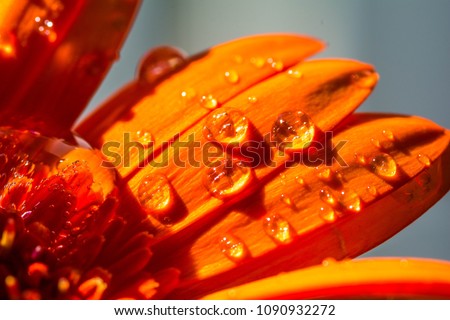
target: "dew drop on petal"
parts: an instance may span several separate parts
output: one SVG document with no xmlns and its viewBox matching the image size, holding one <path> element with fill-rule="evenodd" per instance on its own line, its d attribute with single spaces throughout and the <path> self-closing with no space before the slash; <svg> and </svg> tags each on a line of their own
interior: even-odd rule
<svg viewBox="0 0 450 320">
<path fill-rule="evenodd" d="M 191 88 L 190 88 L 181 92 L 181 97 L 184 99 L 190 100 L 196 97 L 197 94 L 195 90 Z"/>
<path fill-rule="evenodd" d="M 220 199 L 223 199 L 236 194 L 242 191 L 250 184 L 252 176 L 252 169 L 246 166 L 240 161 L 229 159 L 223 159 L 218 166 L 209 168 L 205 171 L 204 180 L 204 184 L 207 190 L 214 196 Z"/>
<path fill-rule="evenodd" d="M 397 172 L 397 165 L 394 159 L 389 155 L 385 153 L 382 153 L 372 158 L 370 165 L 375 174 L 379 175 L 379 176 L 387 178 L 391 178 L 395 176 Z"/>
<path fill-rule="evenodd" d="M 374 138 L 371 138 L 371 143 L 377 148 L 381 148 L 381 145 L 379 140 Z"/>
<path fill-rule="evenodd" d="M 274 61 L 271 63 L 271 67 L 275 70 L 278 71 L 282 71 L 284 67 L 284 65 L 282 61 Z"/>
<path fill-rule="evenodd" d="M 426 155 L 422 154 L 419 153 L 417 156 L 417 160 L 421 163 L 426 167 L 430 167 L 431 163 L 431 162 L 430 158 Z"/>
<path fill-rule="evenodd" d="M 295 79 L 300 79 L 303 75 L 299 70 L 291 69 L 287 71 L 288 76 Z"/>
<path fill-rule="evenodd" d="M 336 199 L 329 188 L 324 188 L 320 190 L 319 195 L 321 200 L 327 204 L 331 206 L 335 206 L 337 205 L 337 201 Z"/>
<path fill-rule="evenodd" d="M 375 186 L 371 185 L 367 186 L 367 191 L 370 195 L 375 196 L 379 195 L 378 194 L 378 192 Z"/>
<path fill-rule="evenodd" d="M 334 176 L 333 176 L 334 174 L 332 170 L 328 167 L 326 167 L 322 169 L 319 169 L 319 171 L 317 175 L 318 178 L 324 182 L 329 182 L 333 180 Z"/>
<path fill-rule="evenodd" d="M 337 262 L 335 258 L 329 257 L 327 258 L 325 258 L 322 262 L 322 266 L 327 267 Z"/>
<path fill-rule="evenodd" d="M 141 180 L 138 189 L 138 199 L 141 204 L 150 214 L 158 216 L 168 213 L 173 206 L 174 202 L 174 198 L 172 188 L 166 176 L 165 175 L 153 173 L 153 174 L 148 175 Z"/>
<path fill-rule="evenodd" d="M 150 131 L 146 130 L 147 129 L 143 129 L 136 132 L 136 141 L 140 143 L 144 148 L 148 148 L 152 146 L 154 142 L 154 138 Z"/>
<path fill-rule="evenodd" d="M 315 128 L 314 124 L 308 116 L 300 111 L 293 111 L 291 112 L 286 112 L 279 115 L 272 127 L 272 141 L 276 143 L 279 148 L 284 149 L 299 150 L 308 147 L 314 138 Z"/>
<path fill-rule="evenodd" d="M 320 208 L 319 215 L 325 222 L 334 222 L 336 219 L 336 215 L 335 210 L 327 206 L 324 206 Z"/>
<path fill-rule="evenodd" d="M 223 254 L 232 261 L 237 262 L 244 260 L 248 255 L 248 250 L 245 245 L 241 240 L 234 236 L 230 234 L 225 234 L 220 240 L 219 246 Z"/>
<path fill-rule="evenodd" d="M 234 84 L 238 83 L 240 79 L 239 75 L 236 70 L 229 70 L 224 73 L 225 78 L 229 83 Z"/>
<path fill-rule="evenodd" d="M 382 132 L 383 136 L 385 136 L 388 140 L 393 141 L 395 141 L 395 137 L 392 131 L 388 130 L 383 130 Z"/>
<path fill-rule="evenodd" d="M 182 66 L 186 63 L 186 54 L 176 48 L 168 46 L 160 46 L 162 47 L 157 47 L 148 52 L 143 60 L 140 65 L 138 75 L 140 81 L 147 84 L 154 84 L 156 83 L 169 74 Z"/>
<path fill-rule="evenodd" d="M 277 214 L 272 214 L 264 218 L 263 223 L 263 228 L 267 235 L 273 239 L 276 242 L 280 244 L 286 244 L 292 241 L 294 236 L 294 231 L 287 220 Z"/>
<path fill-rule="evenodd" d="M 256 97 L 254 96 L 249 96 L 248 99 L 248 101 L 252 104 L 256 103 L 258 101 Z"/>
<path fill-rule="evenodd" d="M 367 164 L 367 160 L 365 156 L 364 155 L 359 153 L 355 153 L 354 156 L 357 162 L 363 165 Z"/>
<path fill-rule="evenodd" d="M 280 198 L 283 203 L 290 207 L 292 207 L 293 206 L 293 202 L 292 198 L 288 195 L 284 193 L 282 194 L 281 194 Z"/>
<path fill-rule="evenodd" d="M 300 176 L 296 176 L 296 178 L 295 178 L 298 184 L 304 186 L 306 184 L 304 179 Z"/>
<path fill-rule="evenodd" d="M 264 58 L 260 57 L 253 57 L 250 59 L 250 63 L 255 66 L 255 67 L 260 68 L 264 67 L 265 63 L 266 62 Z"/>
<path fill-rule="evenodd" d="M 217 141 L 223 143 L 243 142 L 247 136 L 249 125 L 249 121 L 240 111 L 229 108 L 222 108 L 208 115 L 203 130 L 203 134 L 206 139 Z"/>
<path fill-rule="evenodd" d="M 340 205 L 348 211 L 355 212 L 360 212 L 361 210 L 361 201 L 359 195 L 354 191 L 350 189 L 344 189 L 339 192 L 338 197 L 338 201 Z"/>
<path fill-rule="evenodd" d="M 214 109 L 220 106 L 220 105 L 217 99 L 212 95 L 205 95 L 201 97 L 200 102 L 203 107 L 207 109 Z"/>
</svg>

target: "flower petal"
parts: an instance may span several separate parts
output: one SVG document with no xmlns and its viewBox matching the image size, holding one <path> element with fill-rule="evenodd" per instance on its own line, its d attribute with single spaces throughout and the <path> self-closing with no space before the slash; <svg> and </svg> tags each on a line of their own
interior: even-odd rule
<svg viewBox="0 0 450 320">
<path fill-rule="evenodd" d="M 192 57 L 183 68 L 171 77 L 153 87 L 144 86 L 137 80 L 109 101 L 79 126 L 76 131 L 93 145 L 99 148 L 106 142 L 121 142 L 117 151 L 123 155 L 129 151 L 123 143 L 125 133 L 131 143 L 140 142 L 139 133 L 146 132 L 154 137 L 151 142 L 152 147 L 148 151 L 159 153 L 161 143 L 169 141 L 186 131 L 210 112 L 212 108 L 221 106 L 238 94 L 261 81 L 274 75 L 322 49 L 322 43 L 315 39 L 296 35 L 263 35 L 240 39 L 213 48 L 202 54 Z M 118 172 L 124 177 L 131 173 L 144 158 L 132 153 L 129 159 L 117 164 Z M 238 80 L 229 81 L 226 72 L 235 74 Z"/>
<path fill-rule="evenodd" d="M 117 51 L 125 37 L 140 0 L 102 1 L 95 0 L 77 1 L 63 1 L 57 0 L 36 2 L 19 0 L 4 0 L 0 6 L 0 79 L 2 85 L 0 89 L 1 102 L 0 113 L 3 124 L 13 125 L 17 128 L 33 129 L 50 136 L 67 133 L 99 85 L 112 63 L 117 57 Z"/>
<path fill-rule="evenodd" d="M 371 66 L 360 62 L 345 60 L 321 60 L 302 63 L 289 70 L 301 70 L 304 79 L 292 79 L 288 71 L 275 76 L 249 89 L 223 105 L 218 111 L 234 108 L 250 121 L 249 131 L 253 131 L 253 137 L 248 138 L 248 143 L 257 143 L 258 152 L 262 152 L 256 159 L 256 163 L 249 164 L 252 177 L 248 177 L 248 184 L 226 199 L 219 198 L 202 185 L 208 170 L 206 159 L 208 142 L 203 135 L 205 120 L 198 122 L 178 139 L 166 152 L 156 158 L 129 180 L 128 185 L 135 196 L 142 204 L 141 187 L 149 176 L 158 175 L 166 176 L 176 196 L 171 197 L 175 203 L 170 210 L 177 213 L 178 218 L 164 214 L 153 221 L 156 227 L 155 242 L 181 232 L 193 233 L 195 227 L 202 228 L 205 220 L 214 219 L 233 204 L 255 192 L 285 165 L 291 157 L 285 153 L 279 153 L 277 149 L 267 144 L 264 137 L 268 134 L 279 113 L 290 111 L 300 111 L 310 116 L 316 131 L 324 131 L 331 130 L 350 113 L 361 104 L 370 93 L 376 83 L 377 75 Z M 366 86 L 360 86 L 361 75 L 371 83 Z M 143 204 L 144 208 L 152 216 L 151 208 Z M 248 101 L 249 96 L 257 98 L 257 102 Z M 225 155 L 219 150 L 217 158 Z M 356 74 L 359 81 L 354 81 Z M 167 164 L 164 164 L 164 159 L 168 159 Z"/>
<path fill-rule="evenodd" d="M 292 270 L 317 264 L 327 257 L 338 259 L 357 256 L 386 240 L 415 220 L 449 190 L 450 152 L 448 131 L 427 120 L 415 117 L 366 114 L 355 114 L 332 139 L 332 145 L 336 148 L 342 140 L 348 142 L 339 150 L 334 150 L 348 166 L 342 166 L 342 161 L 335 161 L 329 166 L 322 164 L 316 168 L 301 163 L 283 171 L 279 177 L 275 176 L 257 193 L 234 206 L 230 211 L 221 211 L 221 216 L 216 215 L 216 220 L 204 225 L 201 237 L 198 230 L 194 233 L 198 236 L 191 244 L 186 241 L 192 230 L 155 247 L 155 262 L 177 267 L 181 270 L 181 285 L 177 296 L 184 297 L 184 292 L 189 292 L 189 296 L 209 292 L 223 286 L 230 286 L 285 271 Z M 164 262 L 156 257 L 163 252 Z M 180 240 L 186 245 L 179 247 Z"/>
<path fill-rule="evenodd" d="M 366 298 L 373 299 L 385 298 L 390 299 L 394 298 L 401 299 L 407 298 L 418 299 L 431 298 L 450 299 L 450 263 L 445 261 L 410 258 L 377 258 L 337 262 L 330 260 L 325 260 L 322 266 L 317 266 L 297 271 L 290 272 L 211 294 L 202 299 L 332 299 Z"/>
</svg>

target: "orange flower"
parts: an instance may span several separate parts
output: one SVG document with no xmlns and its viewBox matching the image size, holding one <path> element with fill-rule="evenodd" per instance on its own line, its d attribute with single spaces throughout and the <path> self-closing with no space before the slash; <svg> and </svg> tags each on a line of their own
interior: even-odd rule
<svg viewBox="0 0 450 320">
<path fill-rule="evenodd" d="M 303 61 L 324 47 L 320 41 L 297 35 L 265 35 L 236 40 L 190 58 L 167 46 L 151 51 L 141 65 L 139 76 L 74 130 L 99 151 L 90 149 L 70 134 L 71 127 L 111 64 L 135 11 L 138 1 L 117 1 L 106 7 L 102 1 L 69 2 L 49 0 L 39 5 L 26 1 L 4 1 L 0 6 L 0 60 L 2 87 L 0 142 L 0 298 L 56 298 L 75 299 L 124 298 L 284 298 L 417 296 L 448 297 L 450 292 L 449 264 L 445 262 L 406 260 L 344 261 L 364 253 L 410 224 L 449 190 L 449 131 L 423 118 L 382 114 L 352 114 L 375 87 L 378 77 L 372 66 L 357 61 L 330 59 Z M 92 21 L 100 7 L 104 13 L 100 20 Z"/>
</svg>

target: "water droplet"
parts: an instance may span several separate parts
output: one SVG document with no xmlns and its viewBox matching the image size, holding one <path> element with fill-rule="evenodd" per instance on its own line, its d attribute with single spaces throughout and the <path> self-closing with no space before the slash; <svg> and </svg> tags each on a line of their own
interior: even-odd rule
<svg viewBox="0 0 450 320">
<path fill-rule="evenodd" d="M 67 292 L 70 288 L 70 283 L 68 279 L 64 277 L 62 277 L 58 279 L 58 288 L 59 292 L 63 294 Z"/>
<path fill-rule="evenodd" d="M 182 99 L 183 98 L 190 100 L 196 97 L 196 93 L 194 89 L 187 89 L 181 92 Z"/>
<path fill-rule="evenodd" d="M 247 133 L 249 126 L 249 121 L 241 112 L 230 108 L 222 108 L 208 115 L 203 130 L 203 134 L 206 139 L 217 141 L 223 143 L 238 143 L 244 141 L 247 137 Z"/>
<path fill-rule="evenodd" d="M 319 215 L 324 221 L 329 222 L 334 222 L 336 219 L 336 215 L 335 210 L 327 206 L 325 206 L 320 208 Z"/>
<path fill-rule="evenodd" d="M 170 46 L 160 46 L 162 47 L 157 47 L 148 52 L 140 65 L 138 76 L 140 81 L 147 84 L 155 84 L 166 76 L 178 69 L 186 63 L 186 54 L 178 49 Z"/>
<path fill-rule="evenodd" d="M 218 100 L 212 95 L 205 95 L 201 97 L 200 102 L 202 106 L 208 109 L 214 109 L 220 106 Z"/>
<path fill-rule="evenodd" d="M 315 127 L 310 118 L 305 114 L 300 111 L 295 111 L 293 112 L 286 112 L 279 115 L 272 127 L 272 141 L 276 142 L 278 147 L 282 149 L 300 150 L 309 146 L 314 137 Z"/>
<path fill-rule="evenodd" d="M 300 176 L 296 176 L 296 178 L 295 178 L 298 184 L 302 185 L 303 187 L 305 184 L 305 180 Z"/>
<path fill-rule="evenodd" d="M 327 167 L 320 170 L 319 171 L 317 175 L 319 179 L 325 182 L 329 182 L 333 180 L 333 171 L 328 167 Z"/>
<path fill-rule="evenodd" d="M 266 62 L 264 58 L 260 57 L 253 57 L 250 59 L 250 63 L 254 65 L 254 66 L 258 68 L 262 68 L 265 64 L 265 62 Z"/>
<path fill-rule="evenodd" d="M 284 218 L 277 214 L 273 214 L 264 218 L 263 224 L 263 228 L 267 235 L 272 238 L 276 242 L 282 244 L 286 244 L 292 241 L 294 236 L 294 232 L 288 221 L 284 219 Z"/>
<path fill-rule="evenodd" d="M 204 184 L 208 191 L 214 196 L 221 199 L 234 195 L 242 191 L 250 184 L 252 175 L 252 169 L 245 166 L 242 162 L 231 159 L 223 159 L 218 166 L 209 168 L 207 168 L 204 178 Z"/>
<path fill-rule="evenodd" d="M 165 214 L 173 207 L 174 198 L 172 188 L 166 176 L 159 174 L 150 174 L 143 178 L 140 183 L 138 189 L 138 198 L 142 206 L 152 214 L 158 215 Z"/>
<path fill-rule="evenodd" d="M 395 141 L 395 137 L 392 131 L 388 130 L 383 130 L 382 133 L 387 139 L 391 141 Z"/>
<path fill-rule="evenodd" d="M 421 163 L 426 167 L 430 167 L 431 163 L 431 161 L 429 157 L 423 154 L 420 154 L 420 152 L 417 156 L 417 160 Z"/>
<path fill-rule="evenodd" d="M 248 251 L 245 245 L 241 240 L 231 234 L 227 234 L 220 239 L 220 250 L 224 253 L 226 257 L 235 262 L 243 261 L 248 255 Z"/>
<path fill-rule="evenodd" d="M 152 146 L 154 142 L 154 138 L 152 134 L 147 130 L 143 129 L 136 132 L 136 141 L 140 143 L 144 148 L 148 148 Z"/>
<path fill-rule="evenodd" d="M 329 188 L 323 188 L 322 190 L 321 188 L 319 195 L 321 200 L 326 203 L 332 206 L 334 206 L 337 204 L 337 200 L 336 199 Z"/>
<path fill-rule="evenodd" d="M 387 178 L 391 178 L 395 176 L 397 172 L 397 165 L 394 159 L 389 155 L 385 153 L 382 153 L 372 158 L 371 163 L 371 167 L 374 172 L 378 175 Z"/>
<path fill-rule="evenodd" d="M 54 25 L 53 21 L 38 16 L 36 17 L 35 18 L 36 28 L 39 33 L 46 37 L 47 37 L 48 41 L 52 43 L 56 41 L 57 37 L 57 33 L 54 30 Z"/>
<path fill-rule="evenodd" d="M 367 70 L 363 71 L 361 71 L 353 74 L 351 77 L 352 83 L 361 88 L 368 89 L 369 89 L 373 88 L 376 84 L 378 80 L 378 76 L 375 72 Z"/>
<path fill-rule="evenodd" d="M 252 104 L 256 103 L 257 102 L 257 98 L 254 96 L 249 96 L 248 99 L 248 101 Z"/>
<path fill-rule="evenodd" d="M 283 62 L 279 61 L 274 61 L 271 63 L 271 67 L 275 70 L 278 71 L 282 71 L 284 67 L 284 66 Z"/>
<path fill-rule="evenodd" d="M 8 58 L 15 57 L 16 53 L 16 43 L 15 38 L 13 34 L 8 32 L 4 32 L 0 31 L 0 56 L 2 56 Z"/>
<path fill-rule="evenodd" d="M 344 189 L 339 193 L 338 198 L 339 204 L 348 211 L 355 212 L 360 212 L 361 210 L 361 201 L 359 196 L 355 191 L 348 189 Z"/>
<path fill-rule="evenodd" d="M 358 162 L 363 165 L 367 164 L 367 159 L 364 155 L 359 153 L 355 153 L 354 156 L 357 162 Z"/>
<path fill-rule="evenodd" d="M 239 79 L 239 74 L 234 70 L 229 70 L 224 73 L 224 75 L 226 79 L 229 83 L 234 84 L 238 83 L 240 78 Z"/>
<path fill-rule="evenodd" d="M 322 266 L 327 267 L 331 265 L 336 263 L 337 262 L 335 258 L 329 257 L 325 259 L 322 262 Z"/>
<path fill-rule="evenodd" d="M 291 197 L 288 195 L 284 193 L 282 194 L 281 194 L 280 198 L 282 202 L 286 204 L 287 206 L 291 207 L 293 206 L 293 202 Z"/>
<path fill-rule="evenodd" d="M 371 138 L 371 143 L 377 148 L 381 148 L 380 141 L 377 139 Z"/>
<path fill-rule="evenodd" d="M 366 187 L 368 188 L 367 189 L 368 193 L 372 195 L 373 196 L 377 196 L 378 194 L 378 192 L 375 186 L 371 185 L 370 185 Z"/>
<path fill-rule="evenodd" d="M 292 69 L 291 69 L 286 73 L 292 78 L 299 79 L 304 75 L 298 70 Z"/>
</svg>

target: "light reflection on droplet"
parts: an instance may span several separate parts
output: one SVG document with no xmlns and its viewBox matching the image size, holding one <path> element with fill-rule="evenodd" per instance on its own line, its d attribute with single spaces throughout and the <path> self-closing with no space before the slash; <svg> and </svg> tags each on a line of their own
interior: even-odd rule
<svg viewBox="0 0 450 320">
<path fill-rule="evenodd" d="M 246 139 L 249 126 L 249 121 L 240 111 L 229 108 L 221 108 L 207 116 L 203 130 L 203 134 L 206 139 L 217 141 L 223 143 L 236 143 L 244 141 Z"/>
<path fill-rule="evenodd" d="M 272 214 L 264 218 L 263 224 L 263 228 L 267 235 L 273 239 L 276 242 L 280 244 L 285 244 L 290 243 L 293 239 L 294 235 L 294 231 L 287 220 L 277 214 Z"/>
<path fill-rule="evenodd" d="M 370 164 L 373 171 L 378 175 L 382 177 L 388 178 L 392 178 L 396 176 L 397 172 L 397 165 L 394 159 L 389 155 L 385 153 L 382 153 L 372 158 L 371 162 Z"/>
<path fill-rule="evenodd" d="M 226 257 L 235 262 L 243 261 L 248 255 L 248 251 L 245 245 L 241 240 L 234 236 L 230 234 L 226 234 L 220 239 L 220 243 L 219 245 L 222 252 Z"/>
<path fill-rule="evenodd" d="M 280 149 L 300 150 L 309 146 L 314 138 L 315 128 L 314 124 L 308 116 L 300 111 L 294 111 L 290 112 L 285 112 L 279 115 L 272 127 L 272 141 L 275 142 Z"/>
</svg>

